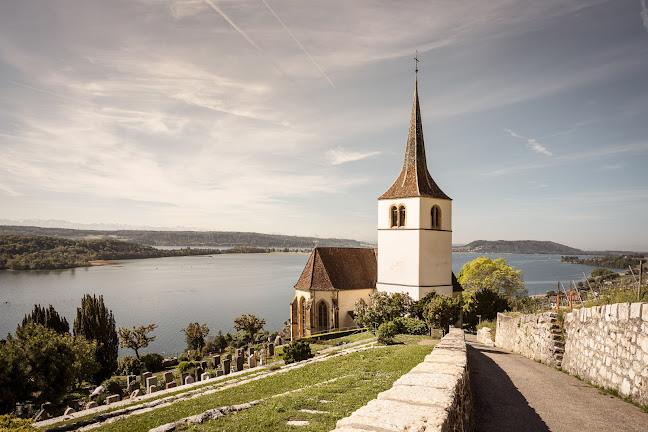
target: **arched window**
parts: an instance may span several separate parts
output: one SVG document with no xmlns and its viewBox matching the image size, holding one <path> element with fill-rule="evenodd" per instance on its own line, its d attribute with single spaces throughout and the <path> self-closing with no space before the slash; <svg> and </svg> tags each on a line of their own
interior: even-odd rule
<svg viewBox="0 0 648 432">
<path fill-rule="evenodd" d="M 396 206 L 391 206 L 390 211 L 390 219 L 391 227 L 397 227 L 398 225 L 398 210 Z"/>
<path fill-rule="evenodd" d="M 405 227 L 406 223 L 406 210 L 404 205 L 401 205 L 399 208 L 399 215 L 398 226 L 401 227 Z"/>
<path fill-rule="evenodd" d="M 318 329 L 319 331 L 323 331 L 328 330 L 328 309 L 327 305 L 325 301 L 321 301 L 319 304 L 318 309 Z"/>
<path fill-rule="evenodd" d="M 435 205 L 435 206 L 432 207 L 431 212 L 431 228 L 437 230 L 441 229 L 441 211 L 439 207 Z"/>
</svg>

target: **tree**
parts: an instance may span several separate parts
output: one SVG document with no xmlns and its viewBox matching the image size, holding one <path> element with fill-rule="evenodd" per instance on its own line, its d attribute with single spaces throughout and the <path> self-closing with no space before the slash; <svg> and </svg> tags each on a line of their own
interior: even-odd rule
<svg viewBox="0 0 648 432">
<path fill-rule="evenodd" d="M 148 334 L 152 332 L 158 327 L 156 324 L 150 324 L 146 326 L 142 325 L 135 327 L 135 326 L 131 329 L 124 327 L 120 327 L 118 330 L 120 341 L 120 347 L 132 349 L 134 350 L 137 358 L 140 359 L 140 356 L 138 350 L 142 348 L 148 347 L 149 343 L 155 340 L 156 336 Z"/>
<path fill-rule="evenodd" d="M 619 273 L 613 271 L 608 269 L 602 268 L 597 268 L 591 271 L 591 277 L 596 278 L 601 281 L 604 281 L 616 279 L 620 277 Z"/>
<path fill-rule="evenodd" d="M 295 362 L 302 361 L 313 357 L 309 343 L 301 339 L 292 342 L 284 348 L 283 355 L 284 360 L 286 365 Z"/>
<path fill-rule="evenodd" d="M 40 324 L 48 328 L 50 328 L 61 334 L 64 333 L 69 333 L 69 325 L 67 320 L 59 315 L 52 305 L 49 305 L 49 308 L 41 307 L 40 304 L 34 306 L 34 308 L 32 312 L 24 317 L 21 325 L 24 326 L 29 323 L 33 323 Z"/>
<path fill-rule="evenodd" d="M 454 323 L 459 319 L 461 310 L 462 298 L 458 297 L 454 298 L 449 296 L 441 295 L 437 295 L 432 298 L 426 306 L 425 311 L 425 318 L 431 328 L 442 328 L 446 334 L 449 330 L 449 326 Z"/>
<path fill-rule="evenodd" d="M 112 311 L 106 308 L 102 296 L 97 297 L 86 294 L 81 301 L 81 307 L 77 309 L 77 315 L 73 325 L 74 336 L 79 335 L 90 341 L 96 341 L 97 345 L 96 355 L 100 366 L 99 370 L 93 375 L 93 383 L 99 383 L 110 377 L 117 369 L 117 362 L 119 343 L 115 320 Z"/>
<path fill-rule="evenodd" d="M 409 315 L 411 311 L 414 303 L 412 298 L 406 293 L 396 293 L 390 294 L 386 292 L 377 292 L 370 295 L 370 300 L 371 304 L 369 306 L 362 298 L 355 303 L 355 312 L 356 316 L 355 321 L 359 326 L 368 327 L 378 326 L 384 322 L 392 321 L 396 317 Z"/>
<path fill-rule="evenodd" d="M 234 319 L 234 328 L 238 331 L 243 331 L 247 337 L 246 338 L 247 341 L 254 341 L 254 335 L 261 330 L 265 324 L 265 320 L 256 316 L 257 315 L 251 314 L 248 315 L 244 314 L 239 317 Z"/>
<path fill-rule="evenodd" d="M 499 258 L 493 261 L 487 257 L 482 256 L 464 265 L 457 277 L 458 280 L 467 292 L 489 290 L 500 293 L 509 300 L 513 300 L 528 295 L 522 279 L 522 272 L 509 266 L 504 258 Z"/>
<path fill-rule="evenodd" d="M 84 373 L 92 373 L 96 367 L 94 356 L 94 345 L 81 337 L 75 338 L 68 334 L 60 334 L 39 324 L 29 323 L 22 327 L 18 327 L 15 338 L 9 335 L 5 344 L 0 345 L 0 405 L 0 409 L 6 412 L 15 406 L 15 402 L 30 399 L 40 402 L 50 401 L 57 404 L 66 393 L 72 389 L 72 385 L 82 377 Z"/>
<path fill-rule="evenodd" d="M 479 317 L 476 315 L 481 315 L 481 320 L 496 320 L 498 312 L 503 312 L 510 309 L 511 305 L 509 301 L 503 294 L 487 289 L 477 291 L 463 292 L 463 317 L 464 323 L 471 327 L 476 327 L 479 322 Z"/>
<path fill-rule="evenodd" d="M 209 334 L 210 330 L 205 323 L 201 325 L 197 323 L 191 323 L 185 328 L 180 331 L 186 334 L 186 341 L 188 349 L 193 350 L 200 350 L 205 344 L 205 337 Z"/>
</svg>

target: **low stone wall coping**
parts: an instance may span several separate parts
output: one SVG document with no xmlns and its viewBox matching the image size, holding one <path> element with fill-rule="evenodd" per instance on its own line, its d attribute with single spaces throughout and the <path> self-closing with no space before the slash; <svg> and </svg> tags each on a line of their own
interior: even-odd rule
<svg viewBox="0 0 648 432">
<path fill-rule="evenodd" d="M 337 422 L 335 432 L 382 431 L 386 432 L 406 430 L 410 432 L 455 431 L 472 431 L 472 402 L 470 398 L 466 346 L 463 331 L 459 329 L 452 329 L 423 361 L 397 380 L 390 389 L 379 394 L 376 398 L 347 417 Z"/>
</svg>

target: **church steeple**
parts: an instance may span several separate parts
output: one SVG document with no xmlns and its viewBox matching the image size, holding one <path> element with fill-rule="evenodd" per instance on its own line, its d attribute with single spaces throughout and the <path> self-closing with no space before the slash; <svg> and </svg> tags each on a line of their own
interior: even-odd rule
<svg viewBox="0 0 648 432">
<path fill-rule="evenodd" d="M 429 173 L 427 166 L 418 94 L 417 72 L 416 74 L 415 85 L 415 91 L 409 127 L 403 167 L 400 174 L 396 180 L 392 185 L 379 199 L 389 199 L 419 197 L 428 197 L 451 200 L 436 184 Z"/>
</svg>

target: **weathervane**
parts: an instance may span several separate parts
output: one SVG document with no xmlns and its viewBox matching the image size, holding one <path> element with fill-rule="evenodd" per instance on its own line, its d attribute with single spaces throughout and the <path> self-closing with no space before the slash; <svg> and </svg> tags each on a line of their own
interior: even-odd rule
<svg viewBox="0 0 648 432">
<path fill-rule="evenodd" d="M 419 61 L 418 56 L 418 51 L 416 51 L 416 56 L 414 57 L 415 61 L 415 73 L 417 76 L 418 70 L 418 65 Z"/>
</svg>

